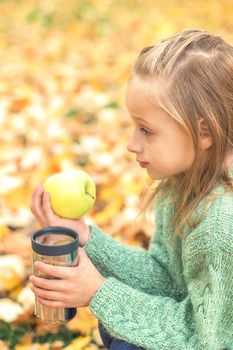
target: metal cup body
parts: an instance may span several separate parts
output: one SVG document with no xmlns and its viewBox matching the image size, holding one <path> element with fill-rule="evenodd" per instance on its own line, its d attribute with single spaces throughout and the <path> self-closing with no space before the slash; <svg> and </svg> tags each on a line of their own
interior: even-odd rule
<svg viewBox="0 0 233 350">
<path fill-rule="evenodd" d="M 49 264 L 63 266 L 77 266 L 78 250 L 78 234 L 73 230 L 63 227 L 56 227 L 48 227 L 41 230 L 37 231 L 32 234 L 32 260 L 33 274 L 39 277 L 50 279 L 55 279 L 52 276 L 45 275 L 35 268 L 35 261 L 41 261 Z M 47 324 L 59 324 L 70 321 L 75 316 L 77 311 L 76 308 L 61 308 L 63 307 L 55 308 L 46 306 L 40 303 L 35 296 L 35 315 Z"/>
</svg>

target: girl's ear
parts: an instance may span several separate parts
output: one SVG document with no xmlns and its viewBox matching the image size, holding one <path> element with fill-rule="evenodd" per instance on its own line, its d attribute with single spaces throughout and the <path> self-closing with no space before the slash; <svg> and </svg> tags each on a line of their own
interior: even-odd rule
<svg viewBox="0 0 233 350">
<path fill-rule="evenodd" d="M 207 149 L 211 147 L 213 143 L 213 139 L 211 134 L 209 130 L 209 128 L 206 122 L 202 117 L 198 117 L 197 122 L 199 132 L 200 140 L 200 145 L 202 149 Z"/>
</svg>

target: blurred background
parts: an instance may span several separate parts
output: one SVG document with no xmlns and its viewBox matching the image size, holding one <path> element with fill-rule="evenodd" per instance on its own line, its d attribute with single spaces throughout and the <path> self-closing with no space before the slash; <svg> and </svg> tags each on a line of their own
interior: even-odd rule
<svg viewBox="0 0 233 350">
<path fill-rule="evenodd" d="M 74 320 L 63 326 L 46 326 L 34 317 L 34 297 L 27 279 L 31 273 L 31 257 L 30 238 L 33 231 L 39 228 L 29 209 L 32 191 L 38 183 L 42 183 L 51 174 L 68 169 L 76 168 L 86 170 L 93 178 L 97 187 L 97 201 L 87 216 L 88 223 L 94 222 L 115 238 L 132 245 L 147 247 L 153 228 L 150 218 L 143 216 L 138 217 L 142 195 L 147 186 L 149 180 L 143 170 L 138 167 L 133 156 L 128 153 L 126 148 L 131 129 L 131 122 L 125 106 L 124 97 L 126 85 L 133 63 L 141 49 L 183 29 L 202 28 L 220 35 L 228 41 L 233 42 L 233 8 L 231 0 L 214 0 L 210 1 L 146 0 L 65 0 L 0 0 L 0 7 L 0 203 L 0 349 L 33 350 L 61 349 L 72 350 L 94 350 L 103 348 L 97 330 L 97 321 L 87 308 L 80 309 Z"/>
</svg>

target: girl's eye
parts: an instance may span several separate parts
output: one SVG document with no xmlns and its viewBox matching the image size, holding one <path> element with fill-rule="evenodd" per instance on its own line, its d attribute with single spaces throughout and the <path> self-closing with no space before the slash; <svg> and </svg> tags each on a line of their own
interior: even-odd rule
<svg viewBox="0 0 233 350">
<path fill-rule="evenodd" d="M 151 134 L 151 132 L 147 129 L 145 127 L 141 127 L 140 130 L 145 136 L 150 136 Z"/>
</svg>

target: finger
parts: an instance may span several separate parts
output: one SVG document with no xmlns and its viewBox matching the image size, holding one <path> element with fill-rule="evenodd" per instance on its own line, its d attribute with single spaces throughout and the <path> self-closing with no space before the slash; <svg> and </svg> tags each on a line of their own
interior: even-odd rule
<svg viewBox="0 0 233 350">
<path fill-rule="evenodd" d="M 37 299 L 40 303 L 46 306 L 53 307 L 53 308 L 66 307 L 65 303 L 60 301 L 56 301 L 50 300 L 45 299 L 38 296 Z"/>
<path fill-rule="evenodd" d="M 37 286 L 32 285 L 31 290 L 35 293 L 37 297 L 40 297 L 44 299 L 56 301 L 65 301 L 64 294 L 53 290 L 53 291 L 48 290 L 36 287 Z"/>
<path fill-rule="evenodd" d="M 85 221 L 83 217 L 80 217 L 78 220 L 80 223 L 81 224 L 83 225 L 84 223 L 86 226 Z"/>
<path fill-rule="evenodd" d="M 39 184 L 38 187 L 37 185 L 33 191 L 31 199 L 31 203 L 30 207 L 33 214 L 37 213 L 39 207 L 41 207 L 42 203 L 42 197 L 43 189 L 42 185 Z"/>
<path fill-rule="evenodd" d="M 42 197 L 44 190 L 42 185 L 38 185 L 34 190 L 32 195 L 30 208 L 31 210 L 31 211 L 42 226 L 46 225 L 45 219 L 42 207 Z"/>
<path fill-rule="evenodd" d="M 90 260 L 85 250 L 86 249 L 84 249 L 81 247 L 79 247 L 78 250 L 78 265 L 80 265 L 80 263 L 85 264 L 86 264 L 87 259 L 89 262 Z"/>
<path fill-rule="evenodd" d="M 61 279 L 66 280 L 69 275 L 70 272 L 71 274 L 70 268 L 67 266 L 57 266 L 49 264 L 46 264 L 40 261 L 36 261 L 35 264 L 36 269 L 37 269 L 45 275 L 46 275 Z"/>
<path fill-rule="evenodd" d="M 78 266 L 83 259 L 83 248 L 82 247 L 78 247 L 78 251 L 77 262 Z"/>
<path fill-rule="evenodd" d="M 79 247 L 79 254 L 81 257 L 85 255 L 86 255 L 85 249 L 81 247 Z"/>
<path fill-rule="evenodd" d="M 48 245 L 53 245 L 59 241 L 63 238 L 63 235 L 57 234 L 53 234 L 51 235 L 47 235 L 49 236 L 45 237 L 44 241 L 41 243 Z M 62 263 L 59 263 L 60 266 L 62 266 Z M 65 238 L 68 238 L 66 237 L 68 236 L 64 235 Z M 45 263 L 45 260 L 44 261 Z M 49 262 L 48 263 L 49 265 Z M 64 264 L 63 265 L 64 267 Z"/>
<path fill-rule="evenodd" d="M 55 216 L 55 215 L 51 207 L 50 196 L 48 192 L 44 192 L 42 198 L 42 203 L 44 216 L 46 217 L 47 221 L 51 223 Z"/>
<path fill-rule="evenodd" d="M 35 275 L 29 277 L 29 279 L 32 284 L 37 287 L 49 290 L 55 290 L 63 292 L 66 292 L 67 290 L 67 282 L 65 282 L 62 280 L 54 279 L 50 279 L 41 277 L 33 276 Z"/>
</svg>

